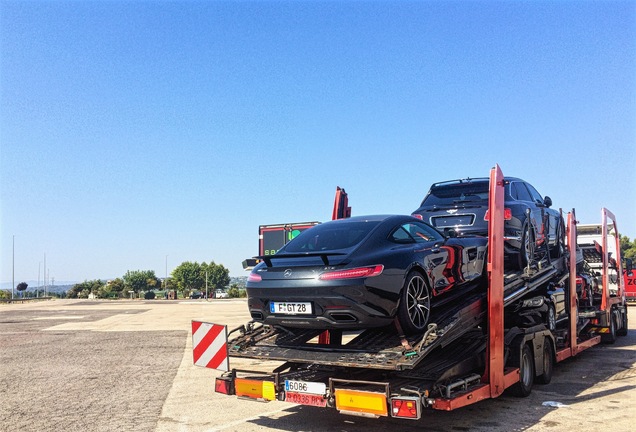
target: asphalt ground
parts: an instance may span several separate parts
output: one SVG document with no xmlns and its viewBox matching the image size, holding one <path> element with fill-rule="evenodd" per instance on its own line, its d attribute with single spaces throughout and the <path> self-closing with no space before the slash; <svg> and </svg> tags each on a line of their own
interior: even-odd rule
<svg viewBox="0 0 636 432">
<path fill-rule="evenodd" d="M 599 345 L 557 365 L 552 382 L 544 386 L 536 385 L 529 397 L 521 399 L 506 395 L 450 412 L 427 410 L 419 422 L 386 418 L 372 419 L 342 415 L 333 409 L 306 407 L 280 402 L 262 403 L 214 393 L 214 379 L 218 371 L 192 366 L 191 319 L 227 324 L 231 329 L 249 320 L 244 300 L 148 301 L 113 301 L 52 300 L 34 303 L 0 305 L 0 431 L 153 431 L 168 432 L 229 431 L 324 431 L 351 432 L 393 429 L 403 431 L 523 431 L 578 432 L 608 430 L 620 432 L 636 430 L 636 305 L 629 310 L 630 333 L 612 345 Z M 268 371 L 279 363 L 231 358 L 231 367 Z M 544 406 L 546 401 L 561 407 Z"/>
</svg>

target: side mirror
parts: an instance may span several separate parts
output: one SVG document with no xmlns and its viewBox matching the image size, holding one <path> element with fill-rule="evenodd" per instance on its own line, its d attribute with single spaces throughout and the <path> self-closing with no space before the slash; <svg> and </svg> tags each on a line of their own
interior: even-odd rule
<svg viewBox="0 0 636 432">
<path fill-rule="evenodd" d="M 552 201 L 550 197 L 548 196 L 547 195 L 544 199 L 544 205 L 548 208 L 550 208 L 552 205 Z"/>
<path fill-rule="evenodd" d="M 454 229 L 450 228 L 444 228 L 444 236 L 447 238 L 455 238 L 457 237 L 457 233 Z"/>
</svg>

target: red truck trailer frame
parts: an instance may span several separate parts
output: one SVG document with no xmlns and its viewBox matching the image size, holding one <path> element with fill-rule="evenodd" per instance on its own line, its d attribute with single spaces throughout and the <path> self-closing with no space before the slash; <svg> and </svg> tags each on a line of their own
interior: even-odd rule
<svg viewBox="0 0 636 432">
<path fill-rule="evenodd" d="M 231 341 L 227 350 L 231 356 L 254 358 L 286 359 L 286 363 L 270 373 L 233 369 L 216 378 L 216 392 L 261 400 L 283 400 L 317 406 L 333 407 L 343 413 L 364 415 L 419 419 L 423 408 L 451 411 L 486 399 L 499 397 L 509 387 L 518 396 L 528 396 L 535 379 L 545 383 L 549 383 L 555 363 L 576 355 L 601 342 L 613 342 L 612 338 L 627 331 L 625 294 L 621 283 L 617 296 L 610 296 L 607 287 L 607 257 L 603 257 L 603 297 L 594 312 L 578 313 L 576 287 L 576 222 L 573 211 L 568 214 L 566 227 L 568 272 L 558 276 L 562 282 L 567 281 L 569 323 L 559 346 L 553 333 L 543 325 L 526 328 L 504 329 L 504 292 L 505 282 L 503 251 L 504 217 L 504 176 L 499 166 L 495 166 L 490 173 L 490 204 L 488 275 L 488 291 L 485 306 L 487 317 L 486 328 L 485 367 L 448 381 L 443 390 L 433 394 L 415 380 L 408 382 L 398 371 L 393 379 L 385 370 L 378 374 L 374 373 L 382 366 L 368 362 L 368 366 L 360 365 L 355 359 L 329 360 L 329 339 L 323 332 L 318 343 L 322 350 L 318 356 L 311 357 L 301 349 L 296 352 L 287 346 L 280 357 L 275 357 L 276 349 L 266 342 L 262 352 L 258 350 L 258 343 L 272 337 L 271 329 L 255 329 L 252 322 L 229 333 L 240 331 L 241 335 Z M 403 358 L 389 365 L 395 369 L 415 368 L 418 361 L 424 362 L 426 358 L 417 359 L 418 353 L 404 349 Z M 451 342 L 448 346 L 432 344 L 433 353 L 450 358 L 465 350 L 463 346 L 458 351 Z M 337 191 L 333 218 L 350 212 L 345 197 Z M 479 299 L 460 311 L 452 318 L 461 321 L 460 316 L 472 318 L 476 308 L 483 304 Z M 304 395 L 286 388 L 288 384 L 318 387 L 313 395 Z M 616 225 L 616 220 L 612 212 L 602 209 L 603 234 L 607 233 L 608 218 Z M 543 283 L 555 273 L 547 271 L 536 283 Z M 339 375 L 333 372 L 335 365 L 345 371 Z M 483 356 L 483 351 L 476 351 L 475 356 Z M 319 367 L 324 364 L 331 366 L 323 370 Z M 422 337 L 421 346 L 429 335 Z M 355 380 L 349 376 L 362 376 Z M 346 213 L 337 209 L 346 209 Z"/>
</svg>

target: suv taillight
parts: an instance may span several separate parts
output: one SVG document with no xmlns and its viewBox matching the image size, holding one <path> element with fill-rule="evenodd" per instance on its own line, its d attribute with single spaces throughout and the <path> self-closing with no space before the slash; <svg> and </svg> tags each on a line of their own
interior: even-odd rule
<svg viewBox="0 0 636 432">
<path fill-rule="evenodd" d="M 504 219 L 507 220 L 511 220 L 512 218 L 512 210 L 509 208 L 504 208 Z M 486 212 L 484 216 L 484 220 L 487 221 L 489 220 L 489 210 L 486 210 Z"/>
</svg>

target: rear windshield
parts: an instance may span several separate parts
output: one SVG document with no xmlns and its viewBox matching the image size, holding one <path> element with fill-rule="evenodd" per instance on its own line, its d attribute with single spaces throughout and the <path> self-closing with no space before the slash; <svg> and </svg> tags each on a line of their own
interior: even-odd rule
<svg viewBox="0 0 636 432">
<path fill-rule="evenodd" d="M 453 205 L 474 202 L 479 203 L 488 202 L 489 188 L 489 184 L 486 180 L 481 182 L 461 183 L 446 184 L 432 187 L 428 194 L 423 201 L 422 205 L 430 206 Z"/>
<path fill-rule="evenodd" d="M 360 222 L 328 223 L 315 226 L 301 233 L 287 244 L 280 252 L 289 253 L 315 252 L 330 251 L 350 248 L 356 246 L 362 242 L 367 236 L 380 222 L 378 221 L 362 221 Z"/>
</svg>

